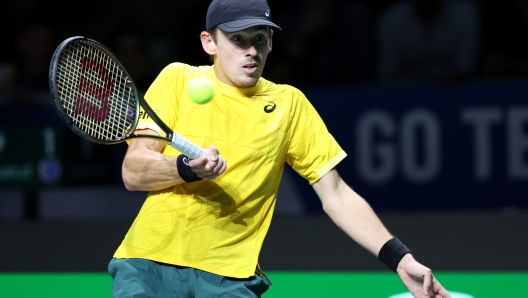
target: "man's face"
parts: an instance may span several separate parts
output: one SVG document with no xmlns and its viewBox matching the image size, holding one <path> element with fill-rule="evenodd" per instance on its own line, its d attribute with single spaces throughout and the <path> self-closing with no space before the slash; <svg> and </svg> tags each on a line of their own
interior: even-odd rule
<svg viewBox="0 0 528 298">
<path fill-rule="evenodd" d="M 217 29 L 215 39 L 210 42 L 206 42 L 204 48 L 208 54 L 215 56 L 215 72 L 218 79 L 223 82 L 229 85 L 242 88 L 255 86 L 262 74 L 268 54 L 271 50 L 271 40 L 273 32 L 266 26 L 256 26 L 241 31 L 230 33 L 221 31 Z M 203 33 L 202 34 L 202 43 L 204 42 Z"/>
</svg>

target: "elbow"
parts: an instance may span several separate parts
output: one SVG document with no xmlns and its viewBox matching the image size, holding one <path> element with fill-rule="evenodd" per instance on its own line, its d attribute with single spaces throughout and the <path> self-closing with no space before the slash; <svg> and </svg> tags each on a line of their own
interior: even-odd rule
<svg viewBox="0 0 528 298">
<path fill-rule="evenodd" d="M 125 187 L 128 191 L 133 191 L 137 190 L 132 180 L 128 178 L 124 175 L 122 175 L 122 180 Z"/>
<path fill-rule="evenodd" d="M 124 166 L 122 169 L 122 180 L 125 187 L 128 191 L 135 191 L 139 190 L 137 183 L 136 183 L 135 179 L 133 179 L 134 176 L 130 174 Z"/>
<path fill-rule="evenodd" d="M 324 212 L 331 217 L 337 213 L 343 208 L 342 204 L 340 204 L 338 200 L 332 199 L 330 200 L 326 200 L 322 202 L 322 207 Z"/>
</svg>

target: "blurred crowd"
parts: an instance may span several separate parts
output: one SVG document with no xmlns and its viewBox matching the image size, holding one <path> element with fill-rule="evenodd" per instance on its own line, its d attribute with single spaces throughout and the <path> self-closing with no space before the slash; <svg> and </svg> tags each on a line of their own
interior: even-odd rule
<svg viewBox="0 0 528 298">
<path fill-rule="evenodd" d="M 299 87 L 410 83 L 455 83 L 486 79 L 508 79 L 528 77 L 528 50 L 523 38 L 528 36 L 528 0 L 298 0 L 268 0 L 271 7 L 274 21 L 284 29 L 274 34 L 273 49 L 264 72 L 264 77 L 277 83 L 291 84 Z M 196 65 L 209 64 L 208 57 L 200 47 L 199 34 L 205 25 L 205 14 L 210 0 L 179 1 L 145 0 L 94 0 L 82 9 L 65 7 L 57 1 L 29 0 L 10 0 L 2 2 L 3 16 L 0 20 L 0 27 L 4 32 L 0 49 L 0 99 L 26 103 L 35 99 L 34 93 L 49 93 L 48 78 L 49 65 L 54 49 L 67 37 L 81 35 L 95 39 L 105 44 L 114 52 L 129 71 L 139 88 L 146 89 L 159 71 L 168 63 L 178 61 Z"/>
</svg>

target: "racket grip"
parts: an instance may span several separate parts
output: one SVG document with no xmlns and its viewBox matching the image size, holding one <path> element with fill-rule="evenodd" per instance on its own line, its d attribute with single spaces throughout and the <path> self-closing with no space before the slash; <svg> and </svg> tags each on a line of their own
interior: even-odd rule
<svg viewBox="0 0 528 298">
<path fill-rule="evenodd" d="M 206 156 L 208 155 L 206 151 L 183 137 L 177 133 L 173 133 L 172 140 L 172 141 L 169 145 L 181 152 L 190 158 L 196 158 L 202 156 Z"/>
</svg>

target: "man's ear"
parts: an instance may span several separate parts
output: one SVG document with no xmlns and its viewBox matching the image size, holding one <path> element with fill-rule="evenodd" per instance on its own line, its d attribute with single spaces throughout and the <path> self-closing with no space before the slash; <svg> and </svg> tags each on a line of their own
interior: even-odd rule
<svg viewBox="0 0 528 298">
<path fill-rule="evenodd" d="M 209 32 L 205 31 L 202 31 L 200 35 L 202 46 L 205 52 L 209 55 L 214 56 L 216 53 L 216 45 L 212 37 Z"/>
<path fill-rule="evenodd" d="M 272 41 L 273 33 L 274 33 L 273 29 L 270 29 L 269 42 L 268 48 L 268 52 L 269 54 L 272 50 Z"/>
</svg>

